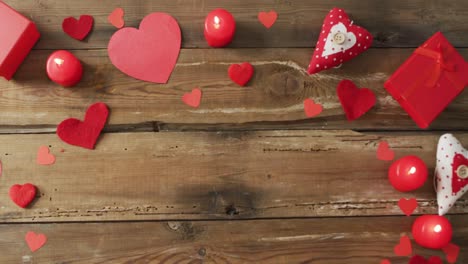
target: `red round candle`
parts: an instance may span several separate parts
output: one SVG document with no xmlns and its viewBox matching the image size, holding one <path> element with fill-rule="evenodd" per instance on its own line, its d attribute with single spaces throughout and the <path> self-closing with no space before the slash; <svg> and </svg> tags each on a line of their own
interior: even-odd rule
<svg viewBox="0 0 468 264">
<path fill-rule="evenodd" d="M 231 13 L 224 9 L 215 9 L 208 14 L 205 20 L 205 25 L 204 32 L 205 38 L 209 45 L 216 48 L 223 47 L 227 45 L 232 41 L 235 31 L 235 22 L 234 18 Z"/>
<path fill-rule="evenodd" d="M 79 82 L 82 78 L 83 70 L 81 62 L 71 53 L 62 49 L 51 54 L 48 59 L 46 68 L 47 72 L 49 78 L 56 83 L 65 87 L 73 86 Z"/>
<path fill-rule="evenodd" d="M 420 245 L 427 248 L 435 249 L 439 249 L 444 247 L 451 241 L 453 232 L 452 227 L 450 223 L 445 217 L 437 215 L 424 215 L 417 218 L 414 222 L 412 228 L 412 234 L 416 242 Z"/>
<path fill-rule="evenodd" d="M 389 180 L 393 187 L 399 191 L 404 192 L 411 191 L 419 188 L 424 185 L 428 175 L 428 171 L 427 167 L 423 161 L 419 157 L 415 156 L 406 156 L 394 162 L 390 167 L 388 173 Z"/>
</svg>

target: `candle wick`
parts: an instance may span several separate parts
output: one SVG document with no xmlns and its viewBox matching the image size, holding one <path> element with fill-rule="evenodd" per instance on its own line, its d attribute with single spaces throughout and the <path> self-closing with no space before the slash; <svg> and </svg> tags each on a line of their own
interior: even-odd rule
<svg viewBox="0 0 468 264">
<path fill-rule="evenodd" d="M 63 64 L 64 60 L 59 58 L 55 58 L 54 61 L 58 66 L 59 64 L 59 66 Z"/>
<path fill-rule="evenodd" d="M 215 22 L 214 27 L 217 29 L 221 28 L 220 27 L 220 20 L 218 16 L 215 16 L 214 19 L 214 24 Z"/>
</svg>

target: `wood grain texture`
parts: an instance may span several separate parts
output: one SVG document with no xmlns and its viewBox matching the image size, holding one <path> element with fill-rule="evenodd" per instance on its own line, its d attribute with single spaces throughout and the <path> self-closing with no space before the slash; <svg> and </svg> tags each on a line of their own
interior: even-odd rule
<svg viewBox="0 0 468 264">
<path fill-rule="evenodd" d="M 250 129 L 301 128 L 379 130 L 419 130 L 413 121 L 383 87 L 383 83 L 412 53 L 413 49 L 373 49 L 339 68 L 310 76 L 305 73 L 311 51 L 307 49 L 184 49 L 168 84 L 153 84 L 136 80 L 121 73 L 110 62 L 104 50 L 73 51 L 85 63 L 85 77 L 78 86 L 73 88 L 61 88 L 51 82 L 45 74 L 44 67 L 49 51 L 34 51 L 22 66 L 12 82 L 0 81 L 0 131 L 9 133 L 44 127 L 52 128 L 67 117 L 82 117 L 87 107 L 93 102 L 102 101 L 111 106 L 110 127 L 126 125 L 151 128 L 157 123 L 162 130 L 181 129 Z M 336 85 L 345 78 L 353 80 L 358 86 L 372 88 L 378 99 L 377 105 L 363 117 L 353 122 L 347 122 L 336 94 Z M 468 93 L 465 91 L 449 105 L 430 127 L 436 130 L 466 130 L 468 121 L 466 106 L 468 102 Z M 255 66 L 255 74 L 248 87 L 239 87 L 228 79 L 227 70 L 230 64 L 249 61 Z M 196 110 L 182 103 L 181 96 L 195 87 L 200 87 L 203 93 L 201 106 Z M 303 100 L 310 97 L 324 106 L 324 110 L 318 118 L 306 119 L 303 108 Z M 461 49 L 462 55 L 468 58 L 468 49 Z"/>
<path fill-rule="evenodd" d="M 0 180 L 0 222 L 35 222 L 186 219 L 234 219 L 345 216 L 402 215 L 396 203 L 401 197 L 417 197 L 420 206 L 416 213 L 436 213 L 435 195 L 430 178 L 424 187 L 414 192 L 405 194 L 395 191 L 388 182 L 387 172 L 390 162 L 379 161 L 376 157 L 377 144 L 382 140 L 387 140 L 396 153 L 396 157 L 412 154 L 420 156 L 427 164 L 430 172 L 434 171 L 436 148 L 439 135 L 415 133 L 405 134 L 364 134 L 348 131 L 276 131 L 272 132 L 228 132 L 116 133 L 104 134 L 95 151 L 65 145 L 54 135 L 0 135 L 0 145 L 2 149 L 3 174 Z M 38 197 L 29 209 L 21 209 L 11 202 L 8 196 L 8 188 L 13 184 L 31 182 L 39 187 Z M 35 165 L 36 153 L 40 145 L 50 145 L 52 153 L 57 157 L 56 165 L 48 166 Z M 450 213 L 468 213 L 468 200 L 460 199 Z M 456 135 L 465 146 L 468 141 L 468 134 L 462 133 Z"/>
<path fill-rule="evenodd" d="M 333 218 L 274 220 L 232 221 L 155 222 L 42 224 L 0 225 L 0 252 L 8 252 L 8 254 L 0 254 L 0 263 L 21 263 L 22 257 L 29 256 L 33 263 L 59 263 L 78 264 L 143 263 L 166 264 L 185 263 L 228 264 L 241 263 L 264 264 L 270 263 L 281 264 L 309 263 L 318 264 L 350 264 L 379 263 L 384 258 L 390 259 L 392 264 L 407 264 L 409 257 L 396 257 L 392 251 L 402 234 L 409 234 L 415 217 L 397 217 Z M 466 225 L 468 215 L 448 216 L 455 230 L 453 242 L 461 246 L 461 251 L 457 263 L 468 263 L 468 229 Z M 31 253 L 24 241 L 24 235 L 31 230 L 48 235 L 48 243 L 36 253 Z M 437 255 L 446 260 L 441 251 L 423 249 L 413 242 L 414 253 L 427 257 Z"/>
<path fill-rule="evenodd" d="M 138 27 L 141 20 L 150 12 L 168 12 L 177 19 L 181 26 L 183 37 L 183 47 L 190 48 L 207 47 L 203 34 L 204 20 L 209 11 L 220 7 L 228 9 L 234 15 L 237 25 L 236 37 L 229 47 L 311 47 L 316 43 L 325 15 L 334 7 L 340 7 L 346 10 L 355 23 L 368 29 L 375 37 L 374 47 L 417 47 L 437 31 L 443 31 L 454 45 L 467 48 L 468 38 L 466 32 L 468 28 L 465 19 L 468 14 L 468 2 L 464 0 L 432 0 L 428 2 L 424 0 L 361 0 L 357 2 L 344 0 L 325 1 L 317 0 L 273 0 L 251 1 L 210 0 L 184 1 L 162 0 L 155 1 L 139 0 L 124 0 L 120 1 L 100 0 L 98 5 L 94 0 L 68 1 L 47 0 L 29 1 L 6 0 L 7 3 L 35 21 L 43 35 L 36 49 L 77 49 L 106 48 L 110 37 L 117 30 L 107 22 L 107 16 L 117 7 L 122 7 L 125 11 L 125 20 L 126 26 Z M 83 14 L 93 15 L 95 19 L 94 30 L 85 42 L 80 42 L 66 36 L 60 27 L 64 18 L 70 16 L 78 17 Z M 276 23 L 272 28 L 267 29 L 257 21 L 257 12 L 275 10 L 280 14 Z"/>
</svg>

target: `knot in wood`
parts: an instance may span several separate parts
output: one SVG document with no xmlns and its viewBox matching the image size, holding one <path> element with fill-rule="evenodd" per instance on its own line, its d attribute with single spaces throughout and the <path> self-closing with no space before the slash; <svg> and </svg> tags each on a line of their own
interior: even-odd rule
<svg viewBox="0 0 468 264">
<path fill-rule="evenodd" d="M 300 79 L 300 78 L 288 72 L 279 73 L 273 74 L 269 80 L 268 84 L 268 88 L 274 95 L 281 96 L 288 96 L 297 94 L 302 91 L 304 87 L 304 83 Z"/>
</svg>

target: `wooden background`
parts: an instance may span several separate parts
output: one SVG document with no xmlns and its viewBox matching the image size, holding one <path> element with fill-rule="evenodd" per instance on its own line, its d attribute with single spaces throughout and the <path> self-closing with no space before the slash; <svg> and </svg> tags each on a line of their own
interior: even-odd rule
<svg viewBox="0 0 468 264">
<path fill-rule="evenodd" d="M 10 0 L 5 2 L 36 22 L 42 37 L 15 76 L 13 81 L 0 80 L 0 153 L 4 171 L 0 179 L 0 263 L 22 263 L 30 258 L 35 263 L 376 263 L 387 257 L 394 263 L 407 263 L 409 258 L 394 256 L 393 249 L 402 234 L 409 234 L 415 217 L 403 216 L 396 203 L 402 197 L 417 197 L 419 204 L 416 214 L 436 213 L 436 201 L 430 178 L 423 188 L 411 193 L 399 193 L 390 186 L 386 175 L 390 162 L 376 160 L 376 147 L 381 140 L 387 140 L 398 158 L 410 154 L 419 155 L 434 171 L 437 140 L 442 133 L 452 132 L 468 147 L 468 91 L 463 92 L 437 119 L 428 130 L 422 132 L 383 88 L 383 83 L 411 53 L 415 48 L 440 29 L 468 60 L 468 2 L 464 0 L 355 0 L 351 1 L 287 0 L 241 1 L 221 0 L 79 0 Z M 109 38 L 116 30 L 106 19 L 115 7 L 124 8 L 126 26 L 137 27 L 144 16 L 155 11 L 170 13 L 179 21 L 183 35 L 182 50 L 176 67 L 167 86 L 138 81 L 123 74 L 110 63 L 106 49 Z M 373 48 L 340 68 L 309 76 L 305 72 L 324 17 L 335 6 L 345 9 L 356 23 L 369 29 L 375 37 Z M 68 117 L 82 118 L 87 107 L 97 101 L 106 102 L 112 110 L 109 121 L 94 152 L 67 145 L 54 134 L 56 125 Z M 69 49 L 84 63 L 85 75 L 80 84 L 72 89 L 61 88 L 48 80 L 44 69 L 47 56 L 55 49 Z M 371 88 L 377 97 L 377 107 L 355 122 L 347 122 L 335 92 L 336 86 L 343 78 L 352 79 L 358 86 Z M 207 13 L 218 6 L 233 12 L 238 28 L 234 42 L 225 49 L 209 49 L 203 37 L 203 21 Z M 453 242 L 462 247 L 458 263 L 468 263 L 468 202 L 466 198 L 458 201 L 448 216 L 455 230 Z M 83 43 L 75 40 L 62 33 L 61 24 L 65 16 L 94 15 L 95 29 Z M 20 209 L 9 200 L 8 189 L 12 184 L 31 182 L 39 187 L 38 197 L 29 209 Z M 255 75 L 248 87 L 240 88 L 228 80 L 227 69 L 231 63 L 250 62 L 255 66 Z M 47 245 L 32 254 L 24 241 L 25 233 L 30 230 L 48 235 Z M 35 164 L 37 148 L 48 144 L 58 160 L 52 167 Z M 197 110 L 181 103 L 181 96 L 196 86 L 203 90 L 202 104 Z M 326 108 L 318 118 L 306 119 L 301 102 L 309 96 Z M 266 29 L 257 20 L 258 11 L 276 10 L 280 16 L 272 29 Z M 442 252 L 423 249 L 413 243 L 416 254 L 444 256 Z"/>
</svg>

